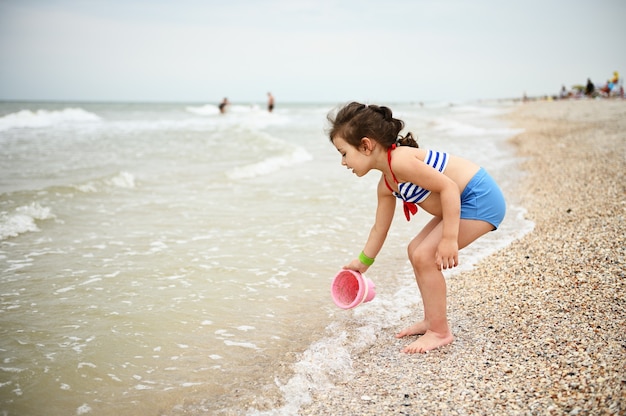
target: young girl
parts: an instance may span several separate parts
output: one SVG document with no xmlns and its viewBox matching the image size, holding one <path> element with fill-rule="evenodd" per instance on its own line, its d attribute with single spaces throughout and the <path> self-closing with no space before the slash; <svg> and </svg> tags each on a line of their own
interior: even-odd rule
<svg viewBox="0 0 626 416">
<path fill-rule="evenodd" d="M 373 263 L 385 240 L 395 211 L 396 197 L 403 200 L 406 219 L 417 212 L 417 205 L 434 216 L 430 221 L 408 245 L 408 254 L 423 301 L 424 319 L 398 333 L 397 338 L 413 335 L 422 335 L 402 350 L 407 353 L 422 353 L 452 343 L 453 337 L 447 320 L 446 285 L 442 270 L 458 266 L 458 251 L 488 232 L 496 229 L 504 217 L 505 201 L 498 186 L 485 170 L 473 162 L 445 153 L 420 149 L 410 133 L 403 137 L 398 135 L 404 127 L 404 121 L 393 118 L 391 110 L 385 106 L 368 105 L 352 102 L 339 110 L 335 116 L 328 116 L 331 126 L 329 133 L 330 140 L 341 154 L 343 164 L 360 178 L 374 168 L 382 173 L 377 189 L 378 202 L 375 221 L 363 250 L 358 257 L 343 267 L 364 273 Z"/>
</svg>

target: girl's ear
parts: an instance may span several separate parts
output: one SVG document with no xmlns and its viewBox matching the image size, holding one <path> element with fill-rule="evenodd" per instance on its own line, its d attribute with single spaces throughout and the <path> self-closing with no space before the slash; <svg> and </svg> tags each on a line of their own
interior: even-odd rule
<svg viewBox="0 0 626 416">
<path fill-rule="evenodd" d="M 372 151 L 374 147 L 374 143 L 371 139 L 367 137 L 363 137 L 361 140 L 361 144 L 359 149 L 367 155 L 369 155 Z"/>
</svg>

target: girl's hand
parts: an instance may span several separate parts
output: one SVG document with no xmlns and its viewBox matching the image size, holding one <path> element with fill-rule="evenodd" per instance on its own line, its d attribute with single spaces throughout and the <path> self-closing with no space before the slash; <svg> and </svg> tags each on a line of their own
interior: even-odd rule
<svg viewBox="0 0 626 416">
<path fill-rule="evenodd" d="M 363 274 L 370 267 L 364 264 L 357 258 L 358 259 L 353 259 L 350 263 L 344 266 L 343 265 L 343 269 L 347 269 L 357 271 Z"/>
<path fill-rule="evenodd" d="M 438 270 L 444 270 L 458 266 L 458 244 L 456 240 L 450 239 L 442 239 L 439 244 L 436 254 L 436 262 Z"/>
</svg>

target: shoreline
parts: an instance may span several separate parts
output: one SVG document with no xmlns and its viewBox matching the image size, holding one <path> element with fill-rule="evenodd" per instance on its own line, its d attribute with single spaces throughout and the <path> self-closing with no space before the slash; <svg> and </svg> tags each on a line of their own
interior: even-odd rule
<svg viewBox="0 0 626 416">
<path fill-rule="evenodd" d="M 520 199 L 535 227 L 531 232 L 483 260 L 471 270 L 448 277 L 448 314 L 455 340 L 453 344 L 425 354 L 407 355 L 398 351 L 411 340 L 393 338 L 396 331 L 413 323 L 414 315 L 404 318 L 393 328 L 381 330 L 373 346 L 351 357 L 354 375 L 349 381 L 338 383 L 332 391 L 311 392 L 312 402 L 300 408 L 299 415 L 440 414 L 522 414 L 571 413 L 618 414 L 626 410 L 626 323 L 624 234 L 626 139 L 626 102 L 604 101 L 532 102 L 519 106 L 508 118 L 525 132 L 509 139 L 524 160 L 521 165 L 526 174 L 519 187 Z"/>
</svg>

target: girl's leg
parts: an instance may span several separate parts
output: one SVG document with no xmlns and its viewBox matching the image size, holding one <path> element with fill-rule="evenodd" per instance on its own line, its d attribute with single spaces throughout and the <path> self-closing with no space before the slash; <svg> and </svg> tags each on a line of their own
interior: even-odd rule
<svg viewBox="0 0 626 416">
<path fill-rule="evenodd" d="M 444 276 L 435 263 L 435 254 L 442 235 L 443 224 L 439 222 L 434 228 L 409 255 L 410 260 L 414 270 L 417 284 L 422 298 L 424 313 L 423 321 L 411 327 L 414 333 L 418 328 L 423 335 L 402 350 L 407 353 L 421 353 L 453 342 L 453 337 L 448 325 L 446 295 L 447 290 Z"/>
<path fill-rule="evenodd" d="M 409 244 L 407 250 L 409 259 L 411 259 L 414 252 L 418 249 L 420 245 L 425 239 L 442 220 L 436 217 L 429 221 L 429 222 Z M 416 335 L 423 335 L 428 328 L 428 326 L 425 320 L 421 320 L 396 334 L 396 338 L 401 338 L 405 336 Z M 419 287 L 418 271 L 414 268 L 414 273 Z M 434 256 L 433 261 L 434 263 Z"/>
<path fill-rule="evenodd" d="M 409 258 L 413 266 L 419 290 L 421 294 L 424 307 L 424 320 L 419 322 L 399 333 L 397 337 L 419 334 L 425 334 L 403 349 L 405 353 L 425 352 L 450 343 L 454 340 L 448 325 L 447 316 L 446 289 L 446 283 L 442 272 L 438 270 L 435 261 L 435 254 L 442 235 L 442 221 L 433 219 L 409 245 Z M 493 229 L 492 225 L 483 221 L 461 219 L 459 229 L 459 249 L 463 248 L 481 236 Z"/>
</svg>

